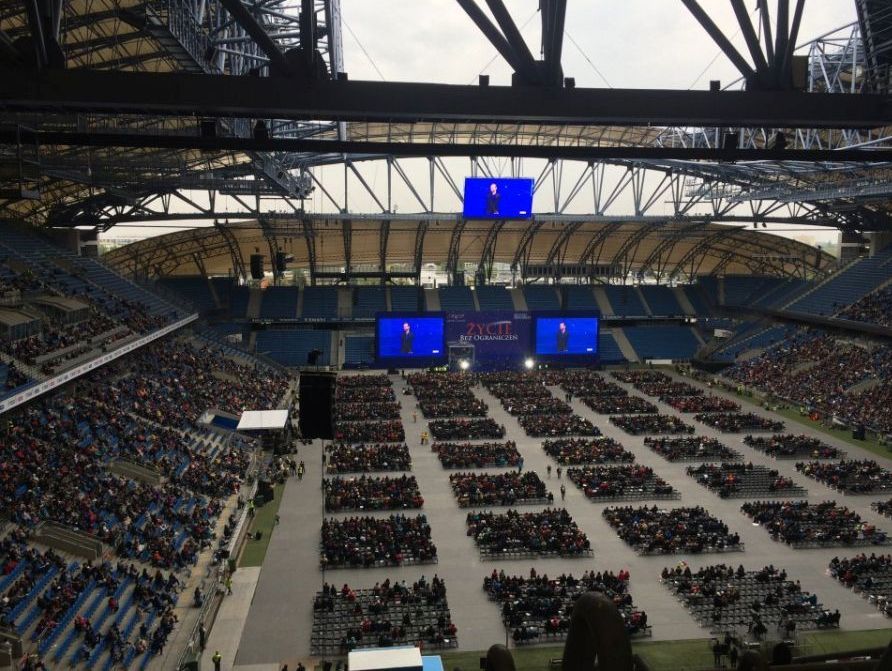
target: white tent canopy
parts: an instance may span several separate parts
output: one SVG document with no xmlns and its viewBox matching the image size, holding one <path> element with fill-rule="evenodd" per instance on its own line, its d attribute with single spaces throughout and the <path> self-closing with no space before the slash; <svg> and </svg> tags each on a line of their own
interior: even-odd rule
<svg viewBox="0 0 892 671">
<path fill-rule="evenodd" d="M 288 419 L 288 412 L 285 408 L 280 410 L 246 411 L 242 414 L 237 427 L 238 431 L 275 430 L 282 430 L 286 427 Z"/>
</svg>

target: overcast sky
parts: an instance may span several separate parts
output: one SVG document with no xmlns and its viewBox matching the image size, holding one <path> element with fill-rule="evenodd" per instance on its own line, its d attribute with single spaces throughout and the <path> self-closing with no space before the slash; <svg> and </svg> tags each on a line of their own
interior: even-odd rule
<svg viewBox="0 0 892 671">
<path fill-rule="evenodd" d="M 710 79 L 719 79 L 725 86 L 739 77 L 735 69 L 679 0 L 569 0 L 562 62 L 565 76 L 574 76 L 579 87 L 706 89 Z M 509 85 L 511 70 L 454 0 L 342 0 L 344 65 L 352 80 L 420 81 L 459 84 L 475 84 L 480 73 L 490 74 L 492 85 Z M 804 43 L 857 20 L 853 0 L 807 0 L 798 42 Z M 535 57 L 539 58 L 541 20 L 537 0 L 505 0 Z M 702 6 L 744 55 L 750 58 L 728 0 L 700 0 Z M 343 168 L 330 167 L 316 170 L 316 175 L 335 192 L 344 185 Z M 406 189 L 394 186 L 394 201 L 398 212 L 418 212 L 418 204 Z M 360 212 L 376 211 L 373 203 L 355 183 L 351 189 L 350 210 Z M 380 165 L 359 165 L 376 192 L 383 188 L 385 177 Z M 156 235 L 172 229 L 113 229 L 112 236 Z M 311 211 L 332 211 L 318 188 L 306 208 Z M 407 171 L 424 184 L 425 166 L 413 167 L 409 161 Z M 541 168 L 531 160 L 523 164 L 530 176 L 537 176 Z M 835 233 L 820 231 L 814 241 L 825 242 L 835 238 Z M 754 22 L 758 23 L 755 0 L 745 0 Z M 536 211 L 554 210 L 537 196 Z M 466 169 L 462 163 L 453 169 L 457 178 Z M 776 0 L 768 0 L 773 17 L 776 12 Z M 439 209 L 461 209 L 457 203 Z M 811 241 L 799 231 L 793 237 Z M 572 167 L 565 178 L 572 185 Z M 487 12 L 484 0 L 477 2 Z M 224 208 L 226 198 L 217 203 Z"/>
<path fill-rule="evenodd" d="M 565 75 L 575 77 L 579 86 L 630 88 L 708 89 L 708 79 L 720 79 L 725 85 L 738 77 L 736 70 L 679 0 L 569 0 L 562 62 Z M 490 73 L 492 84 L 510 84 L 510 69 L 500 57 L 486 67 L 497 53 L 455 0 L 342 0 L 345 66 L 352 79 L 383 79 L 390 81 L 432 81 L 457 84 L 475 83 L 479 73 Z M 856 20 L 854 0 L 806 0 L 800 35 L 800 44 Z M 522 32 L 534 57 L 540 57 L 541 23 L 537 0 L 504 0 L 517 25 L 527 24 Z M 699 0 L 702 7 L 748 59 L 748 53 L 729 0 Z M 755 0 L 745 0 L 755 24 L 758 17 Z M 773 18 L 777 0 L 769 0 L 769 7 Z M 479 6 L 488 12 L 484 0 L 477 0 Z"/>
</svg>

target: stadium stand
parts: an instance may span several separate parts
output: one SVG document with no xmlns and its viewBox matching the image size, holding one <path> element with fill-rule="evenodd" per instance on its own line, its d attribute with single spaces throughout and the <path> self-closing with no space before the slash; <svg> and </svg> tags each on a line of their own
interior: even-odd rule
<svg viewBox="0 0 892 671">
<path fill-rule="evenodd" d="M 297 308 L 299 293 L 298 287 L 282 287 L 272 286 L 266 288 L 263 292 L 260 314 L 261 319 L 295 319 L 297 314 Z"/>
<path fill-rule="evenodd" d="M 618 345 L 614 336 L 612 333 L 602 331 L 599 336 L 599 356 L 601 361 L 605 363 L 615 363 L 624 362 L 628 360 Z"/>
<path fill-rule="evenodd" d="M 671 288 L 663 285 L 642 285 L 640 288 L 641 293 L 652 315 L 665 316 L 679 316 L 685 314 L 685 312 Z"/>
<path fill-rule="evenodd" d="M 319 358 L 318 365 L 326 365 L 330 364 L 331 346 L 331 333 L 326 330 L 268 330 L 257 332 L 257 352 L 266 354 L 276 361 L 287 366 L 301 366 L 307 364 L 307 355 L 314 350 L 319 350 L 323 353 Z"/>
<path fill-rule="evenodd" d="M 208 312 L 216 309 L 217 305 L 208 280 L 200 276 L 194 277 L 178 277 L 162 278 L 158 280 L 158 284 L 165 289 L 175 292 L 187 299 L 200 313 Z"/>
<path fill-rule="evenodd" d="M 564 308 L 570 310 L 598 310 L 599 308 L 592 291 L 592 287 L 587 285 L 569 285 L 564 288 L 565 295 Z"/>
<path fill-rule="evenodd" d="M 481 310 L 514 310 L 514 304 L 511 295 L 506 287 L 494 286 L 478 286 L 475 290 L 479 306 Z"/>
<path fill-rule="evenodd" d="M 558 310 L 561 308 L 559 295 L 557 287 L 549 285 L 525 285 L 523 288 L 523 294 L 529 310 Z"/>
<path fill-rule="evenodd" d="M 243 286 L 233 286 L 230 296 L 230 312 L 233 318 L 238 319 L 243 319 L 247 317 L 247 312 L 250 295 L 250 291 L 249 287 Z"/>
<path fill-rule="evenodd" d="M 623 332 L 635 350 L 640 360 L 659 358 L 678 360 L 688 360 L 693 357 L 700 345 L 691 328 L 687 327 L 663 326 L 637 326 L 624 328 Z"/>
<path fill-rule="evenodd" d="M 829 316 L 838 312 L 845 307 L 861 298 L 888 280 L 892 267 L 892 247 L 888 247 L 869 258 L 860 259 L 847 266 L 794 301 L 784 306 L 785 311 Z"/>
<path fill-rule="evenodd" d="M 359 286 L 354 290 L 353 297 L 352 316 L 355 318 L 373 318 L 377 312 L 384 312 L 387 310 L 386 293 L 386 289 L 382 287 Z"/>
<path fill-rule="evenodd" d="M 412 312 L 420 310 L 422 303 L 421 290 L 417 287 L 395 286 L 389 288 L 390 293 L 392 310 L 397 311 L 408 311 Z"/>
<path fill-rule="evenodd" d="M 603 289 L 613 310 L 612 314 L 616 316 L 647 316 L 647 311 L 641 300 L 640 295 L 635 287 L 625 285 L 621 286 L 615 285 L 603 285 Z"/>
<path fill-rule="evenodd" d="M 374 348 L 375 336 L 363 335 L 346 335 L 344 339 L 345 343 L 345 350 L 344 361 L 345 367 L 352 367 L 364 365 L 371 365 L 374 361 L 375 355 Z"/>
<path fill-rule="evenodd" d="M 449 287 L 440 287 L 438 290 L 441 309 L 447 311 L 469 311 L 475 309 L 474 299 L 470 287 L 451 286 Z"/>
<path fill-rule="evenodd" d="M 301 317 L 305 319 L 334 319 L 338 317 L 337 289 L 330 286 L 314 287 L 312 286 L 303 288 L 303 300 Z"/>
</svg>

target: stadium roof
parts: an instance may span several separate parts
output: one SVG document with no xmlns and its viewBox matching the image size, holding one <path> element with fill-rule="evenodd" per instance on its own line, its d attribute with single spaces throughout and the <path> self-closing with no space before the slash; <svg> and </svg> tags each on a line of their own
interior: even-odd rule
<svg viewBox="0 0 892 671">
<path fill-rule="evenodd" d="M 593 274 L 621 277 L 642 271 L 663 279 L 715 274 L 756 274 L 807 278 L 827 272 L 836 260 L 825 252 L 793 240 L 743 227 L 716 224 L 705 221 L 680 223 L 625 220 L 607 221 L 583 217 L 537 217 L 533 222 L 505 222 L 465 221 L 453 215 L 367 217 L 307 216 L 300 218 L 240 222 L 173 233 L 130 244 L 105 254 L 105 260 L 126 275 L 148 277 L 179 275 L 245 275 L 251 254 L 264 254 L 268 268 L 276 251 L 294 256 L 290 266 L 314 272 L 348 267 L 381 270 L 397 264 L 418 273 L 423 263 L 436 263 L 455 270 L 468 262 L 491 270 L 492 263 L 514 264 L 524 276 L 532 277 L 534 264 L 582 264 L 599 268 Z"/>
</svg>

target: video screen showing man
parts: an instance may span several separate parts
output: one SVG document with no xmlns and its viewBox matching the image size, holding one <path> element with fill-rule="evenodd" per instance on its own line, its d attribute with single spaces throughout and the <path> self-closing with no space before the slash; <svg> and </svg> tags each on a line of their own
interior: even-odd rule
<svg viewBox="0 0 892 671">
<path fill-rule="evenodd" d="M 406 354 L 413 354 L 414 338 L 414 334 L 411 330 L 411 325 L 407 322 L 403 322 L 403 332 L 401 336 L 401 353 Z"/>
<path fill-rule="evenodd" d="M 471 177 L 465 179 L 465 188 L 463 196 L 463 217 L 471 219 L 477 218 L 490 219 L 529 219 L 532 215 L 534 180 L 529 178 Z"/>
<path fill-rule="evenodd" d="M 587 317 L 579 317 L 559 316 L 553 317 L 537 316 L 535 320 L 535 352 L 540 355 L 583 356 L 594 356 L 598 355 L 599 320 L 597 316 Z"/>
<path fill-rule="evenodd" d="M 487 199 L 487 215 L 495 216 L 499 214 L 499 208 L 501 199 L 501 195 L 499 192 L 497 183 L 490 183 L 489 192 Z"/>
<path fill-rule="evenodd" d="M 445 356 L 445 325 L 443 316 L 429 317 L 417 317 L 404 315 L 380 316 L 377 322 L 377 352 L 378 358 L 404 359 L 409 358 L 432 358 L 437 359 Z"/>
<path fill-rule="evenodd" d="M 562 321 L 559 325 L 557 333 L 556 346 L 557 352 L 568 352 L 569 338 L 570 335 L 567 329 L 566 323 Z"/>
</svg>

